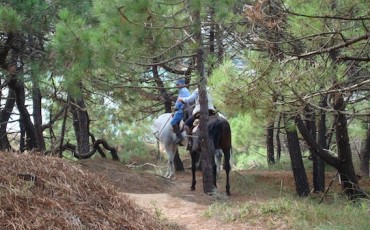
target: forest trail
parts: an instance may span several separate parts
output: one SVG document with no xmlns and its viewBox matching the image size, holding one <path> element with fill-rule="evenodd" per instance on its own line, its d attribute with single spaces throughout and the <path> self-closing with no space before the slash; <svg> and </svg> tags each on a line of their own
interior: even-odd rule
<svg viewBox="0 0 370 230">
<path fill-rule="evenodd" d="M 139 205 L 145 209 L 150 211 L 155 215 L 175 223 L 186 229 L 193 230 L 227 230 L 270 229 L 266 226 L 259 226 L 253 225 L 243 222 L 227 222 L 211 217 L 206 217 L 205 214 L 209 207 L 216 199 L 229 199 L 230 202 L 238 202 L 250 198 L 236 193 L 231 188 L 232 196 L 228 198 L 222 195 L 216 198 L 203 194 L 201 172 L 197 173 L 197 183 L 196 191 L 190 191 L 191 177 L 190 169 L 179 173 L 178 172 L 175 179 L 168 179 L 161 176 L 131 169 L 121 163 L 103 159 L 98 160 L 84 160 L 79 162 L 83 169 L 96 173 L 115 185 L 122 192 L 126 193 Z M 225 189 L 222 179 L 218 184 L 219 190 L 223 193 Z"/>
</svg>

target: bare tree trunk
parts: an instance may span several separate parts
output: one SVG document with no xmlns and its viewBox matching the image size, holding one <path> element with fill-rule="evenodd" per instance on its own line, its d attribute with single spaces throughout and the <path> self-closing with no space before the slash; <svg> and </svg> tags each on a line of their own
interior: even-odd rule
<svg viewBox="0 0 370 230">
<path fill-rule="evenodd" d="M 274 151 L 274 140 L 273 142 L 274 134 L 274 123 L 273 121 L 267 126 L 266 131 L 266 139 L 267 155 L 267 159 L 268 165 L 272 165 L 275 164 Z"/>
<path fill-rule="evenodd" d="M 75 154 L 81 155 L 81 156 L 89 153 L 90 152 L 89 141 L 89 123 L 88 116 L 85 105 L 82 97 L 76 101 L 70 100 L 77 105 L 72 105 L 72 107 L 71 111 L 73 115 L 73 124 L 75 132 L 75 134 L 77 142 L 77 153 Z"/>
<path fill-rule="evenodd" d="M 313 151 L 312 150 L 313 170 L 313 182 L 314 192 L 323 192 L 325 189 L 325 163 L 318 154 Z M 328 148 L 326 138 L 327 129 L 326 126 L 326 112 L 321 110 L 318 125 L 318 143 L 321 147 L 326 149 Z M 321 104 L 322 108 L 327 106 L 326 99 L 327 101 L 327 96 L 323 96 L 321 100 Z"/>
<path fill-rule="evenodd" d="M 80 107 L 77 111 L 79 124 L 79 128 L 78 141 L 79 139 L 78 152 L 80 154 L 85 154 L 89 152 L 90 151 L 89 140 L 89 120 L 85 104 L 83 99 L 82 98 L 77 101 L 77 105 Z"/>
<path fill-rule="evenodd" d="M 335 124 L 336 140 L 338 151 L 338 157 L 342 162 L 338 169 L 342 182 L 342 186 L 345 191 L 351 198 L 355 198 L 363 195 L 362 191 L 359 191 L 358 183 L 353 164 L 349 138 L 347 124 L 347 119 L 345 115 L 340 113 L 334 115 Z M 338 94 L 340 95 L 335 95 L 334 109 L 338 111 L 344 111 L 345 107 L 344 99 L 342 94 Z"/>
<path fill-rule="evenodd" d="M 34 80 L 33 82 L 32 96 L 33 98 L 33 117 L 35 129 L 36 141 L 39 151 L 45 151 L 46 148 L 43 134 L 42 125 L 42 115 L 41 100 L 42 98 L 40 90 L 37 86 L 36 82 Z"/>
<path fill-rule="evenodd" d="M 296 190 L 298 196 L 307 196 L 310 192 L 309 186 L 305 169 L 302 158 L 297 131 L 295 125 L 286 120 L 285 123 L 286 134 L 287 136 L 288 148 L 291 160 L 291 164 L 293 172 L 295 182 Z"/>
<path fill-rule="evenodd" d="M 16 104 L 20 114 L 20 119 L 25 130 L 26 138 L 26 145 L 25 149 L 32 150 L 38 148 L 36 140 L 36 136 L 33 123 L 32 123 L 30 114 L 29 113 L 26 107 L 25 102 L 25 92 L 24 83 L 20 81 L 14 75 L 10 77 L 10 79 L 8 85 L 11 89 L 15 91 L 15 98 Z M 24 150 L 24 149 L 21 149 L 21 151 Z"/>
<path fill-rule="evenodd" d="M 363 191 L 359 188 L 356 176 L 353 167 L 352 160 L 347 159 L 352 156 L 346 156 L 350 153 L 345 145 L 346 145 L 346 140 L 348 141 L 348 134 L 346 130 L 347 128 L 345 116 L 341 115 L 340 119 L 337 119 L 336 130 L 336 135 L 340 135 L 337 140 L 338 150 L 338 157 L 334 156 L 326 150 L 321 147 L 312 137 L 299 116 L 296 116 L 295 120 L 301 134 L 305 140 L 312 150 L 316 152 L 325 162 L 336 168 L 341 176 L 342 182 L 342 186 L 345 192 L 350 199 L 354 199 L 360 197 L 364 197 L 365 195 Z M 349 148 L 349 141 L 347 143 Z M 339 155 L 339 151 L 341 152 Z"/>
<path fill-rule="evenodd" d="M 267 155 L 267 159 L 268 165 L 272 165 L 275 164 L 274 147 L 274 135 L 275 123 L 275 119 L 273 118 L 272 117 L 268 124 L 266 131 L 266 139 Z M 274 103 L 277 101 L 278 98 L 275 94 L 272 99 L 273 104 Z"/>
<path fill-rule="evenodd" d="M 9 88 L 8 93 L 7 99 L 4 108 L 1 110 L 0 115 L 0 136 L 1 134 L 0 143 L 0 149 L 10 151 L 12 148 L 9 141 L 7 133 L 7 126 L 12 112 L 15 105 L 15 91 Z"/>
<path fill-rule="evenodd" d="M 178 171 L 185 171 L 181 158 L 180 158 L 178 149 L 177 147 L 176 153 L 174 157 L 174 162 L 175 170 Z"/>
<path fill-rule="evenodd" d="M 208 142 L 208 130 L 207 126 L 209 113 L 208 110 L 208 103 L 206 85 L 207 87 L 207 79 L 205 75 L 204 59 L 204 52 L 202 35 L 201 31 L 201 27 L 200 8 L 195 13 L 196 37 L 198 43 L 197 56 L 197 71 L 199 75 L 200 80 L 199 89 L 200 117 L 200 126 L 199 124 L 200 132 L 199 136 L 201 153 L 202 164 L 203 182 L 203 187 L 204 193 L 209 194 L 213 193 L 216 188 L 214 183 L 213 172 L 213 157 L 214 149 L 213 142 Z"/>
<path fill-rule="evenodd" d="M 324 169 L 320 163 L 323 163 L 319 156 L 308 146 L 311 155 L 310 158 L 312 159 L 313 163 L 313 183 L 314 191 L 317 192 L 323 192 L 325 189 L 325 173 Z M 314 111 L 307 107 L 306 108 L 306 126 L 310 133 L 313 139 L 317 140 L 316 129 L 316 116 Z"/>
<path fill-rule="evenodd" d="M 277 124 L 277 129 L 276 136 L 275 140 L 276 138 L 276 162 L 280 162 L 281 156 L 281 145 L 280 136 L 281 122 L 282 116 L 280 112 Z"/>
<path fill-rule="evenodd" d="M 360 153 L 360 168 L 361 176 L 363 176 L 365 178 L 369 178 L 369 168 L 370 150 L 370 115 L 369 117 L 368 115 L 366 124 L 367 128 L 367 135 L 366 139 L 365 144 L 362 149 Z"/>
</svg>

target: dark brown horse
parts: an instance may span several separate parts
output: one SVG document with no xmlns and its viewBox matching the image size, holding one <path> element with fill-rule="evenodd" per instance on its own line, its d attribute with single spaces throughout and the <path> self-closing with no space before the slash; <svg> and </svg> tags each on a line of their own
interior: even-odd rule
<svg viewBox="0 0 370 230">
<path fill-rule="evenodd" d="M 215 187 L 217 187 L 216 182 L 217 174 L 217 170 L 214 156 L 216 155 L 216 149 L 222 149 L 224 156 L 224 165 L 223 167 L 226 173 L 226 193 L 229 197 L 230 193 L 229 174 L 231 169 L 230 162 L 231 152 L 232 148 L 231 143 L 231 130 L 228 121 L 224 118 L 217 115 L 209 116 L 209 120 L 207 125 L 208 129 L 208 135 L 209 141 L 213 141 L 215 152 L 212 157 L 213 177 Z M 192 163 L 192 181 L 191 190 L 194 191 L 196 183 L 196 178 L 195 174 L 196 170 L 197 157 L 201 152 L 199 143 L 198 139 L 199 133 L 198 129 L 193 135 L 192 140 L 193 144 L 192 146 L 192 150 L 190 151 Z"/>
</svg>

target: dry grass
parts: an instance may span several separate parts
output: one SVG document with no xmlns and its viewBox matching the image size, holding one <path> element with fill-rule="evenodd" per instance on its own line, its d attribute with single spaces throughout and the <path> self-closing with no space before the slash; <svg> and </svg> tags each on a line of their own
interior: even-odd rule
<svg viewBox="0 0 370 230">
<path fill-rule="evenodd" d="M 82 170 L 76 165 L 57 158 L 34 155 L 19 155 L 12 153 L 0 153 L 0 229 L 97 229 L 101 230 L 106 229 L 168 229 L 168 227 L 146 211 L 141 209 L 127 196 L 118 192 L 113 186 L 103 181 L 101 177 Z"/>
</svg>

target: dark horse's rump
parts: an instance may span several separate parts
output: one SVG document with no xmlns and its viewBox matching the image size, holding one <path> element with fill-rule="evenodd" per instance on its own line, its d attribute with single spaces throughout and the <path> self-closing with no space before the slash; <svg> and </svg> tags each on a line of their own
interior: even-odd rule
<svg viewBox="0 0 370 230">
<path fill-rule="evenodd" d="M 208 135 L 209 141 L 213 141 L 214 147 L 216 149 L 222 149 L 224 156 L 224 169 L 226 173 L 226 194 L 230 196 L 229 173 L 231 169 L 230 165 L 231 147 L 231 131 L 230 126 L 227 120 L 219 116 L 210 116 L 207 127 L 208 127 Z M 199 131 L 194 135 L 193 140 L 193 148 L 191 152 L 192 164 L 192 184 L 191 189 L 195 191 L 196 177 L 195 179 L 196 163 L 196 157 L 200 152 L 200 147 L 198 141 Z M 214 184 L 216 187 L 216 166 L 213 160 L 213 174 Z"/>
<path fill-rule="evenodd" d="M 228 122 L 224 119 L 220 117 L 217 116 L 216 115 L 214 119 L 212 115 L 208 123 L 208 131 L 209 139 L 214 141 L 215 150 L 216 149 L 222 149 L 222 147 L 231 148 L 231 130 Z"/>
</svg>

